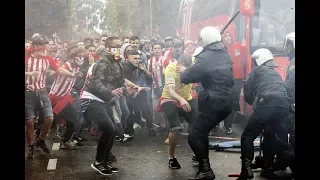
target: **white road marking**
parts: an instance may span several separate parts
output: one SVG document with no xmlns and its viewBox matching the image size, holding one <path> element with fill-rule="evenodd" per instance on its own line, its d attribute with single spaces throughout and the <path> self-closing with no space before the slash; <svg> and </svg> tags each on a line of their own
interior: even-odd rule
<svg viewBox="0 0 320 180">
<path fill-rule="evenodd" d="M 49 159 L 48 166 L 47 165 L 47 170 L 55 170 L 56 169 L 57 159 Z"/>
<path fill-rule="evenodd" d="M 52 151 L 58 151 L 60 148 L 60 143 L 53 143 L 52 147 Z"/>
</svg>

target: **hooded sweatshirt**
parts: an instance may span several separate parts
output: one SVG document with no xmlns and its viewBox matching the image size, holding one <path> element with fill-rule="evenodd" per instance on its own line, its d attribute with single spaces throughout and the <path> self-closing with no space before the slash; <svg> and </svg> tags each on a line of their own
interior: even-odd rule
<svg viewBox="0 0 320 180">
<path fill-rule="evenodd" d="M 120 51 L 121 63 L 124 63 L 127 59 L 127 57 L 125 57 L 125 52 L 128 46 L 132 46 L 128 43 L 125 43 L 125 45 L 124 43 L 120 49 Z"/>
</svg>

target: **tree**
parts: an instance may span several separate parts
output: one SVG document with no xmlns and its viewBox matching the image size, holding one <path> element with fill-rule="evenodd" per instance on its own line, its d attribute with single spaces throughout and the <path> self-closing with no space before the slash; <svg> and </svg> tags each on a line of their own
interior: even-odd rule
<svg viewBox="0 0 320 180">
<path fill-rule="evenodd" d="M 46 36 L 51 37 L 54 32 L 57 32 L 61 39 L 67 39 L 72 40 L 69 38 L 76 39 L 81 39 L 88 35 L 88 31 L 94 32 L 93 28 L 98 28 L 100 24 L 101 19 L 100 15 L 102 14 L 104 7 L 104 2 L 99 0 L 34 0 L 26 0 L 26 37 L 30 37 L 33 33 L 37 32 Z M 85 24 L 81 23 L 85 20 Z"/>
<path fill-rule="evenodd" d="M 63 32 L 64 34 L 68 32 L 68 13 L 66 4 L 66 0 L 54 0 L 56 1 L 48 0 L 26 0 L 25 14 L 26 18 L 25 25 L 26 37 L 29 37 L 33 34 L 37 32 L 41 34 L 47 35 L 48 37 L 52 37 L 52 35 L 55 31 L 59 32 Z"/>
<path fill-rule="evenodd" d="M 106 17 L 104 23 L 108 26 L 108 30 L 113 34 L 125 36 L 128 36 L 131 32 L 136 35 L 141 36 L 150 35 L 150 0 L 133 0 L 127 1 L 107 0 L 106 8 L 104 12 Z M 160 35 L 171 36 L 175 35 L 176 30 L 177 26 L 177 21 L 179 10 L 180 0 L 164 0 L 160 1 L 152 0 L 152 12 L 153 32 L 158 24 L 159 28 Z"/>
</svg>

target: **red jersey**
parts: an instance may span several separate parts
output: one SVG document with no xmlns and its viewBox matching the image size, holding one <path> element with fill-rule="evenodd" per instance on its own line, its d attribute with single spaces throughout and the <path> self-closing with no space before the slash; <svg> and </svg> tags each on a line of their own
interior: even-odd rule
<svg viewBox="0 0 320 180">
<path fill-rule="evenodd" d="M 31 91 L 35 91 L 39 89 L 47 87 L 46 86 L 46 72 L 49 66 L 54 70 L 56 70 L 60 67 L 56 62 L 56 61 L 49 56 L 44 57 L 36 56 L 33 55 L 29 53 L 27 53 L 25 59 L 25 72 L 33 72 L 38 71 L 40 75 L 36 76 L 25 76 L 25 81 L 27 84 L 27 90 Z"/>
<path fill-rule="evenodd" d="M 61 96 L 70 95 L 71 91 L 76 80 L 76 77 L 72 77 L 68 76 L 57 75 L 55 78 L 50 91 L 50 94 L 56 96 Z M 71 66 L 73 65 L 69 62 L 67 62 L 63 64 L 63 68 L 67 69 L 68 71 L 76 73 L 77 72 L 79 72 L 80 68 L 80 66 Z"/>
</svg>

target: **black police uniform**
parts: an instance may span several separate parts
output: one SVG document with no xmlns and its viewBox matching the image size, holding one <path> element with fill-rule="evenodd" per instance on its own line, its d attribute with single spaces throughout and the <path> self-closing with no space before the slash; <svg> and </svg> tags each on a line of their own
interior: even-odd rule
<svg viewBox="0 0 320 180">
<path fill-rule="evenodd" d="M 231 56 L 229 55 L 227 50 L 222 42 L 216 42 L 204 47 L 203 51 L 195 57 L 197 62 L 180 74 L 180 79 L 182 84 L 195 83 L 202 83 L 203 89 L 198 96 L 198 108 L 199 112 L 195 123 L 189 135 L 189 139 L 188 141 L 195 155 L 199 162 L 199 174 L 194 178 L 189 178 L 198 180 L 203 179 L 214 179 L 215 175 L 210 167 L 209 158 L 209 153 L 208 144 L 209 146 L 208 134 L 214 127 L 227 117 L 229 116 L 232 111 L 232 105 L 236 94 L 234 88 L 234 78 L 232 70 L 232 63 Z"/>
<path fill-rule="evenodd" d="M 241 149 L 242 169 L 241 174 L 239 179 L 252 179 L 253 175 L 250 167 L 254 154 L 253 140 L 264 130 L 265 144 L 269 144 L 275 142 L 273 141 L 275 135 L 284 142 L 287 142 L 287 130 L 283 127 L 283 123 L 289 116 L 289 100 L 285 85 L 280 76 L 275 70 L 273 66 L 267 65 L 271 62 L 267 62 L 262 65 L 254 68 L 253 69 L 244 85 L 244 96 L 247 103 L 253 106 L 254 111 L 247 124 L 241 137 Z M 275 152 L 275 148 L 264 148 L 264 156 L 267 161 L 273 159 Z"/>
</svg>

